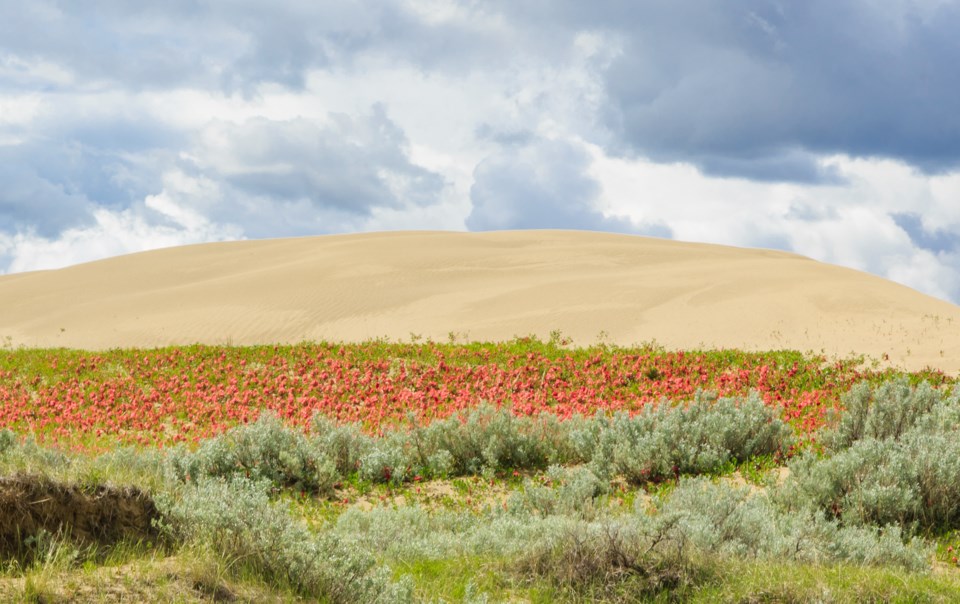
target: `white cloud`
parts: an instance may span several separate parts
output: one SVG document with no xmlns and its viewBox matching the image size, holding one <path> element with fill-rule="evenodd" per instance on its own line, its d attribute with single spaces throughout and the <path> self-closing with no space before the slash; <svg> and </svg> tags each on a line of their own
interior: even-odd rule
<svg viewBox="0 0 960 604">
<path fill-rule="evenodd" d="M 0 256 L 7 259 L 7 272 L 19 272 L 57 268 L 123 254 L 194 243 L 241 239 L 244 232 L 238 226 L 213 223 L 191 208 L 197 196 L 208 198 L 216 184 L 200 179 L 193 179 L 181 173 L 171 173 L 164 178 L 167 185 L 161 193 L 146 198 L 141 206 L 118 211 L 98 209 L 93 212 L 93 225 L 67 229 L 55 237 L 43 237 L 31 232 L 20 232 L 11 235 L 0 232 Z"/>
<path fill-rule="evenodd" d="M 611 158 L 594 146 L 592 173 L 602 185 L 601 204 L 611 214 L 625 215 L 634 220 L 658 220 L 669 226 L 677 239 L 751 247 L 771 247 L 792 251 L 820 260 L 874 273 L 943 299 L 960 299 L 960 253 L 934 253 L 920 248 L 892 217 L 897 212 L 919 213 L 925 224 L 954 233 L 960 231 L 960 205 L 955 202 L 960 179 L 957 174 L 927 176 L 900 162 L 889 160 L 870 160 L 833 156 L 820 161 L 840 174 L 842 183 L 814 186 L 710 177 L 688 164 L 660 164 L 640 159 Z"/>
</svg>

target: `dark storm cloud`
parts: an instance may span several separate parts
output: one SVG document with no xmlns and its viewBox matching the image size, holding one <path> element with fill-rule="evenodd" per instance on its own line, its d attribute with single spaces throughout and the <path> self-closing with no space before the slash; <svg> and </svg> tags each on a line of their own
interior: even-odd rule
<svg viewBox="0 0 960 604">
<path fill-rule="evenodd" d="M 256 118 L 241 125 L 219 124 L 208 133 L 209 142 L 201 143 L 195 171 L 224 184 L 237 195 L 227 195 L 229 201 L 221 204 L 212 217 L 241 224 L 250 236 L 287 235 L 331 231 L 369 215 L 374 208 L 398 208 L 436 203 L 446 183 L 441 176 L 412 163 L 409 157 L 405 133 L 388 117 L 383 106 L 375 106 L 368 115 L 356 117 L 335 113 L 325 124 L 303 119 L 278 121 Z"/>
<path fill-rule="evenodd" d="M 522 147 L 505 149 L 481 162 L 475 169 L 474 182 L 470 192 L 473 208 L 466 221 L 466 226 L 472 231 L 515 229 L 554 228 L 625 232 L 643 232 L 650 235 L 670 236 L 669 228 L 659 225 L 639 228 L 628 221 L 606 217 L 592 207 L 600 192 L 600 186 L 587 172 L 591 160 L 583 150 L 567 142 L 542 140 Z"/>
<path fill-rule="evenodd" d="M 548 3 L 509 3 L 504 10 L 529 23 L 543 22 L 556 31 L 596 28 L 620 37 L 623 51 L 604 75 L 608 100 L 604 119 L 626 152 L 634 152 L 662 161 L 690 161 L 708 172 L 765 180 L 817 181 L 827 177 L 815 162 L 815 155 L 841 153 L 853 156 L 897 158 L 931 173 L 960 167 L 960 114 L 953 109 L 960 94 L 960 3 L 899 0 L 881 3 L 858 0 L 811 0 L 790 3 L 771 0 L 675 2 L 606 0 L 588 3 L 568 0 Z"/>
<path fill-rule="evenodd" d="M 952 230 L 942 229 L 929 229 L 924 226 L 921 215 L 914 213 L 894 213 L 890 215 L 897 225 L 907 233 L 915 246 L 936 253 L 953 252 L 960 253 L 960 235 Z"/>
</svg>

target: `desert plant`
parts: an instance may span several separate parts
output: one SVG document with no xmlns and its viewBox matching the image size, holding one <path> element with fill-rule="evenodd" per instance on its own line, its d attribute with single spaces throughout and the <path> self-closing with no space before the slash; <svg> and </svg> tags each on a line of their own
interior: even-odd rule
<svg viewBox="0 0 960 604">
<path fill-rule="evenodd" d="M 322 414 L 316 413 L 312 418 L 311 429 L 308 435 L 311 445 L 314 450 L 331 459 L 338 473 L 345 476 L 356 472 L 360 467 L 360 460 L 371 446 L 373 438 L 363 433 L 361 427 L 358 423 L 339 424 L 332 419 Z"/>
<path fill-rule="evenodd" d="M 694 401 L 685 407 L 673 407 L 667 404 L 650 405 L 635 416 L 619 413 L 610 418 L 599 415 L 590 422 L 582 422 L 571 430 L 571 437 L 580 454 L 589 461 L 594 473 L 605 478 L 619 473 L 632 483 L 654 482 L 681 475 L 717 472 L 720 468 L 758 456 L 784 453 L 793 440 L 792 429 L 778 417 L 775 411 L 765 405 L 756 393 L 744 399 L 724 398 L 718 400 L 712 395 L 698 393 Z"/>
<path fill-rule="evenodd" d="M 778 496 L 787 504 L 794 507 L 805 506 L 819 509 L 849 525 L 875 525 L 897 524 L 909 530 L 932 531 L 960 527 L 960 406 L 958 391 L 944 395 L 925 383 L 912 388 L 904 379 L 871 388 L 864 384 L 858 385 L 844 399 L 846 406 L 832 426 L 824 431 L 823 440 L 834 454 L 824 458 L 809 454 L 798 457 L 791 466 L 791 478 Z"/>
<path fill-rule="evenodd" d="M 942 394 L 926 382 L 914 387 L 905 379 L 884 382 L 875 388 L 866 382 L 859 383 L 841 397 L 842 411 L 834 414 L 830 421 L 830 427 L 822 432 L 821 440 L 824 445 L 835 451 L 848 447 L 854 442 L 866 438 L 883 439 L 897 439 L 914 427 L 921 418 L 929 414 L 942 400 Z"/>
<path fill-rule="evenodd" d="M 458 413 L 444 420 L 435 421 L 423 428 L 415 428 L 411 433 L 412 444 L 421 464 L 430 469 L 430 456 L 443 451 L 448 452 L 451 465 L 449 470 L 451 474 L 477 474 L 484 470 L 493 471 L 515 468 L 526 469 L 543 469 L 555 458 L 558 445 L 565 435 L 554 417 L 544 416 L 536 418 L 516 416 L 507 409 L 497 409 L 485 403 L 466 413 Z"/>
<path fill-rule="evenodd" d="M 723 482 L 713 482 L 706 478 L 684 479 L 669 495 L 661 499 L 657 506 L 660 521 L 672 523 L 671 540 L 686 544 L 703 554 L 749 558 L 788 560 L 807 563 L 850 562 L 857 564 L 896 566 L 916 571 L 928 568 L 930 549 L 921 540 L 908 540 L 898 526 L 873 527 L 857 525 L 845 526 L 817 510 L 782 508 L 766 493 Z"/>
<path fill-rule="evenodd" d="M 823 460 L 807 454 L 791 465 L 791 476 L 780 495 L 784 502 L 794 507 L 806 506 L 816 508 L 851 525 L 868 524 L 878 526 L 894 524 L 925 532 L 960 528 L 960 444 L 955 433 L 926 433 L 916 429 L 896 440 L 865 439 L 856 442 L 849 448 Z"/>
<path fill-rule="evenodd" d="M 338 476 L 334 462 L 311 445 L 303 433 L 285 426 L 275 415 L 265 411 L 255 423 L 234 428 L 221 435 L 203 442 L 193 453 L 182 448 L 170 455 L 169 463 L 174 476 L 180 480 L 197 480 L 204 476 L 211 477 L 243 476 L 254 480 L 265 479 L 277 486 L 294 488 L 311 492 L 329 493 Z"/>
<path fill-rule="evenodd" d="M 649 538 L 634 524 L 619 522 L 583 523 L 565 527 L 538 540 L 513 563 L 513 572 L 521 576 L 543 580 L 575 599 L 622 599 L 631 601 L 652 600 L 668 593 L 671 600 L 716 577 L 719 567 L 701 559 L 693 558 L 686 552 L 661 539 L 662 534 Z"/>
<path fill-rule="evenodd" d="M 595 498 L 608 490 L 609 485 L 600 480 L 589 468 L 579 467 L 570 469 L 551 465 L 545 476 L 546 484 L 539 483 L 528 478 L 524 480 L 522 492 L 513 494 L 508 501 L 508 508 L 515 513 L 522 509 L 543 517 L 559 514 L 581 518 L 588 520 L 595 518 L 598 512 L 595 503 Z"/>
<path fill-rule="evenodd" d="M 185 486 L 176 494 L 162 494 L 156 502 L 163 515 L 162 528 L 171 537 L 196 547 L 207 548 L 262 576 L 292 587 L 303 594 L 334 602 L 392 602 L 409 601 L 411 596 L 409 584 L 391 582 L 388 568 L 378 568 L 371 556 L 343 544 L 331 533 L 312 534 L 304 524 L 294 521 L 283 505 L 269 501 L 269 482 L 256 482 L 240 477 L 229 478 L 201 478 L 192 486 Z"/>
</svg>

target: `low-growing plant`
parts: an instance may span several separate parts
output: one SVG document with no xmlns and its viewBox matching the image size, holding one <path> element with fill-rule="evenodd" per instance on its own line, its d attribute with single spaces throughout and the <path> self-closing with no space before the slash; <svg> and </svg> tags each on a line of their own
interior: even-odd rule
<svg viewBox="0 0 960 604">
<path fill-rule="evenodd" d="M 725 398 L 699 393 L 687 407 L 664 404 L 648 406 L 634 416 L 619 412 L 610 418 L 600 415 L 571 429 L 571 437 L 582 457 L 588 460 L 594 472 L 605 479 L 620 474 L 633 483 L 655 482 L 688 474 L 712 473 L 731 463 L 739 463 L 756 456 L 784 454 L 793 442 L 793 431 L 755 393 L 744 399 Z"/>
<path fill-rule="evenodd" d="M 12 431 L 6 428 L 0 430 L 0 455 L 4 455 L 6 451 L 16 446 L 17 442 L 17 435 Z"/>
<path fill-rule="evenodd" d="M 264 412 L 255 423 L 238 427 L 202 443 L 195 452 L 182 449 L 170 455 L 170 467 L 177 479 L 195 481 L 205 477 L 221 477 L 242 476 L 254 480 L 265 479 L 278 486 L 325 494 L 330 493 L 338 477 L 335 464 L 326 454 L 313 447 L 302 432 L 286 426 L 272 413 Z"/>
<path fill-rule="evenodd" d="M 339 423 L 324 415 L 318 413 L 313 416 L 309 437 L 314 450 L 320 452 L 332 461 L 338 473 L 344 476 L 349 475 L 359 470 L 362 457 L 371 446 L 373 438 L 362 431 L 361 426 L 357 423 Z"/>
<path fill-rule="evenodd" d="M 831 421 L 832 426 L 822 432 L 821 442 L 834 451 L 850 447 L 855 441 L 867 438 L 882 440 L 899 438 L 913 428 L 921 418 L 929 414 L 942 400 L 941 392 L 926 382 L 914 387 L 905 378 L 885 382 L 875 387 L 865 382 L 859 383 L 841 397 L 842 411 L 835 414 Z"/>
<path fill-rule="evenodd" d="M 707 478 L 684 479 L 657 507 L 660 521 L 671 525 L 670 539 L 678 543 L 685 543 L 701 553 L 747 559 L 775 559 L 817 564 L 839 562 L 900 567 L 917 572 L 928 567 L 931 548 L 922 541 L 908 539 L 896 525 L 879 528 L 858 525 L 846 526 L 816 510 L 783 508 L 765 492 L 724 482 L 716 483 Z"/>
<path fill-rule="evenodd" d="M 567 527 L 556 533 L 546 535 L 531 546 L 528 551 L 514 563 L 513 572 L 529 580 L 536 579 L 545 580 L 573 600 L 594 599 L 636 601 L 653 599 L 669 593 L 669 600 L 680 600 L 699 585 L 716 578 L 719 567 L 704 560 L 694 559 L 681 549 L 674 548 L 656 537 L 649 539 L 640 533 L 633 524 L 609 523 L 583 523 Z"/>
<path fill-rule="evenodd" d="M 780 495 L 785 504 L 795 507 L 813 507 L 849 525 L 899 525 L 911 533 L 949 530 L 960 527 L 960 400 L 957 392 L 945 396 L 924 382 L 914 387 L 902 380 L 871 389 L 865 385 L 857 386 L 846 399 L 847 406 L 833 427 L 825 431 L 824 438 L 833 454 L 822 459 L 810 453 L 797 458 L 791 466 L 791 476 Z"/>
<path fill-rule="evenodd" d="M 960 528 L 960 443 L 956 434 L 911 432 L 896 440 L 864 439 L 830 457 L 821 459 L 808 455 L 791 464 L 791 475 L 782 492 L 782 499 L 794 506 L 812 506 L 849 524 L 882 526 L 888 524 L 898 524 L 911 531 L 928 532 Z"/>
<path fill-rule="evenodd" d="M 194 452 L 181 448 L 169 457 L 173 476 L 180 481 L 206 476 L 240 476 L 269 479 L 276 487 L 289 487 L 328 495 L 337 481 L 356 472 L 362 480 L 399 484 L 420 477 L 447 477 L 482 474 L 489 477 L 508 470 L 543 470 L 548 464 L 588 462 L 593 473 L 603 481 L 621 474 L 633 483 L 655 482 L 685 474 L 711 473 L 758 456 L 781 456 L 793 442 L 792 429 L 755 395 L 744 399 L 722 398 L 700 393 L 689 406 L 653 405 L 633 417 L 623 412 L 613 416 L 575 417 L 562 422 L 550 413 L 527 418 L 487 404 L 422 427 L 412 417 L 408 426 L 392 429 L 377 437 L 364 434 L 358 424 L 341 424 L 316 415 L 309 435 L 284 424 L 274 415 L 266 411 L 256 422 L 232 429 L 201 444 Z"/>
<path fill-rule="evenodd" d="M 543 517 L 559 514 L 590 520 L 594 519 L 598 512 L 595 502 L 596 497 L 609 490 L 609 484 L 602 481 L 587 467 L 565 468 L 558 466 L 551 466 L 544 477 L 545 483 L 535 481 L 528 478 L 523 481 L 523 491 L 511 496 L 507 503 L 509 509 L 515 513 L 519 510 L 527 511 Z"/>
<path fill-rule="evenodd" d="M 478 474 L 486 470 L 492 472 L 514 468 L 527 469 L 542 469 L 557 456 L 557 450 L 565 436 L 565 432 L 557 426 L 557 419 L 548 415 L 533 418 L 516 416 L 507 409 L 497 409 L 488 404 L 484 403 L 468 412 L 456 414 L 444 420 L 435 421 L 424 427 L 415 427 L 410 433 L 411 446 L 418 462 L 428 471 L 432 470 L 430 460 L 436 454 L 445 451 L 449 454 L 449 467 L 445 468 L 449 474 Z"/>
<path fill-rule="evenodd" d="M 198 547 L 208 548 L 240 565 L 253 568 L 260 575 L 290 586 L 303 594 L 334 602 L 409 602 L 412 597 L 409 584 L 390 581 L 389 569 L 377 566 L 371 556 L 341 543 L 333 533 L 312 534 L 303 523 L 294 521 L 284 507 L 269 500 L 269 484 L 238 477 L 227 478 L 200 478 L 194 485 L 182 488 L 176 496 L 162 494 L 156 502 L 164 516 L 163 529 L 173 538 Z"/>
</svg>

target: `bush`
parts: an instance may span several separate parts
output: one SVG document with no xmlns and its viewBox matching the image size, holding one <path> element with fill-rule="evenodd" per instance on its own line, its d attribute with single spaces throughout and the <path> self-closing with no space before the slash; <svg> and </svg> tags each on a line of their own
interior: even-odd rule
<svg viewBox="0 0 960 604">
<path fill-rule="evenodd" d="M 791 475 L 780 497 L 794 507 L 804 506 L 819 509 L 849 525 L 874 525 L 899 524 L 909 529 L 928 531 L 960 528 L 960 441 L 955 433 L 926 434 L 921 431 L 911 431 L 898 441 L 867 439 L 856 442 L 851 447 L 825 459 L 818 459 L 809 454 L 791 465 Z"/>
<path fill-rule="evenodd" d="M 707 561 L 694 559 L 668 542 L 653 540 L 641 533 L 635 523 L 606 522 L 602 523 L 582 523 L 562 528 L 531 543 L 526 552 L 513 565 L 513 573 L 543 579 L 563 591 L 572 592 L 574 600 L 618 600 L 629 601 L 652 600 L 669 592 L 669 601 L 683 600 L 683 594 L 714 577 L 717 568 Z"/>
<path fill-rule="evenodd" d="M 314 493 L 330 493 L 338 477 L 335 463 L 322 451 L 318 451 L 301 432 L 287 427 L 272 413 L 264 412 L 255 423 L 234 428 L 221 435 L 206 441 L 194 452 L 180 450 L 170 456 L 170 466 L 175 477 L 181 481 L 198 480 L 203 477 L 224 477 L 241 476 L 255 480 L 265 479 L 277 486 L 294 488 Z"/>
<path fill-rule="evenodd" d="M 555 416 L 520 417 L 487 404 L 420 427 L 412 418 L 409 429 L 397 429 L 379 437 L 365 435 L 358 424 L 340 425 L 320 415 L 314 416 L 309 436 L 287 427 L 273 414 L 264 413 L 254 424 L 238 427 L 205 442 L 193 453 L 181 449 L 171 456 L 172 474 L 180 481 L 201 476 L 240 476 L 266 479 L 278 487 L 293 487 L 312 492 L 329 493 L 339 478 L 356 473 L 364 480 L 400 484 L 416 476 L 441 477 L 497 473 L 514 469 L 541 470 L 550 464 L 589 462 L 592 472 L 603 481 L 618 473 L 637 483 L 660 480 L 680 474 L 714 472 L 732 462 L 784 451 L 792 441 L 792 430 L 755 395 L 743 400 L 725 399 L 699 395 L 689 407 L 650 406 L 633 418 L 624 412 L 611 417 L 575 418 L 562 422 Z"/>
<path fill-rule="evenodd" d="M 515 513 L 521 510 L 543 517 L 559 514 L 581 518 L 588 520 L 595 518 L 598 512 L 594 503 L 596 497 L 607 491 L 608 485 L 604 483 L 588 468 L 582 467 L 567 469 L 557 466 L 551 466 L 548 470 L 546 477 L 548 485 L 538 484 L 529 479 L 525 479 L 522 493 L 513 494 L 508 501 L 508 509 Z"/>
<path fill-rule="evenodd" d="M 909 531 L 949 530 L 960 527 L 960 400 L 957 391 L 945 397 L 926 383 L 913 387 L 901 380 L 870 388 L 864 384 L 857 385 L 844 400 L 846 407 L 832 427 L 824 431 L 823 440 L 834 453 L 823 460 L 809 454 L 795 460 L 791 467 L 791 476 L 780 495 L 786 506 L 818 509 L 848 525 L 900 525 Z"/>
<path fill-rule="evenodd" d="M 846 562 L 861 564 L 897 566 L 912 570 L 928 569 L 929 550 L 920 540 L 904 543 L 900 528 L 896 526 L 880 528 L 857 526 L 843 526 L 820 512 L 808 509 L 782 509 L 766 493 L 752 492 L 750 488 L 722 483 L 713 483 L 707 478 L 684 479 L 669 496 L 662 499 L 657 507 L 661 522 L 671 526 L 670 539 L 680 544 L 687 544 L 704 554 L 749 558 L 790 560 L 807 563 Z"/>
<path fill-rule="evenodd" d="M 408 433 L 392 432 L 382 437 L 371 440 L 359 460 L 359 476 L 363 479 L 375 482 L 391 482 L 395 484 L 399 484 L 412 479 L 417 472 L 415 468 L 416 461 L 410 449 L 410 438 Z"/>
<path fill-rule="evenodd" d="M 423 428 L 416 427 L 409 433 L 410 447 L 419 465 L 430 474 L 441 474 L 431 465 L 431 458 L 442 452 L 448 453 L 446 468 L 451 475 L 476 474 L 511 469 L 542 469 L 557 458 L 558 448 L 566 436 L 555 416 L 543 415 L 536 418 L 518 417 L 507 409 L 496 409 L 487 403 L 466 413 L 458 413 L 446 419 L 435 421 Z"/>
<path fill-rule="evenodd" d="M 192 487 L 184 487 L 177 498 L 169 494 L 158 497 L 157 504 L 164 518 L 164 530 L 171 537 L 214 552 L 234 564 L 251 569 L 260 576 L 288 585 L 303 594 L 332 602 L 401 602 L 413 600 L 409 584 L 391 582 L 388 568 L 377 569 L 371 556 L 342 544 L 331 532 L 315 536 L 300 522 L 294 521 L 282 505 L 270 501 L 268 496 L 269 484 L 236 477 L 232 479 L 202 478 Z"/>
<path fill-rule="evenodd" d="M 929 414 L 941 401 L 941 393 L 925 382 L 913 388 L 905 378 L 899 380 L 886 382 L 874 388 L 866 383 L 858 384 L 840 398 L 844 410 L 833 418 L 833 427 L 824 431 L 821 440 L 827 447 L 835 451 L 849 447 L 856 441 L 868 438 L 882 440 L 899 438 L 914 427 L 921 418 Z"/>
<path fill-rule="evenodd" d="M 608 419 L 599 415 L 590 422 L 583 422 L 573 430 L 571 436 L 581 456 L 590 460 L 591 469 L 599 476 L 607 478 L 619 473 L 632 483 L 656 482 L 684 474 L 714 473 L 731 463 L 739 463 L 756 456 L 783 453 L 793 441 L 793 430 L 780 419 L 775 411 L 765 405 L 756 393 L 744 399 L 725 398 L 718 400 L 712 396 L 700 393 L 688 407 L 671 407 L 665 404 L 647 406 L 634 417 L 621 412 Z"/>
<path fill-rule="evenodd" d="M 566 445 L 566 432 L 557 418 L 549 415 L 532 418 L 515 416 L 508 409 L 498 409 L 483 403 L 478 408 L 421 426 L 412 419 L 409 429 L 399 429 L 377 438 L 362 435 L 358 426 L 336 426 L 328 419 L 315 417 L 311 439 L 314 448 L 333 458 L 339 471 L 344 474 L 355 471 L 364 479 L 379 482 L 402 483 L 417 475 L 429 477 L 445 477 L 496 472 L 512 469 L 540 469 L 561 456 L 560 452 Z"/>
<path fill-rule="evenodd" d="M 358 423 L 346 424 L 338 424 L 331 419 L 319 413 L 313 416 L 309 438 L 314 450 L 320 452 L 332 461 L 338 473 L 345 476 L 355 473 L 360 467 L 360 461 L 364 454 L 372 445 L 373 438 L 363 433 Z"/>
<path fill-rule="evenodd" d="M 15 433 L 8 429 L 5 428 L 0 431 L 0 455 L 5 454 L 8 450 L 12 450 L 18 443 L 18 439 Z"/>
</svg>

